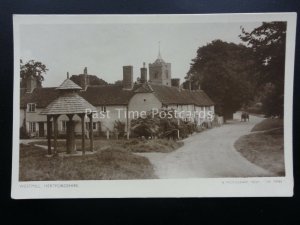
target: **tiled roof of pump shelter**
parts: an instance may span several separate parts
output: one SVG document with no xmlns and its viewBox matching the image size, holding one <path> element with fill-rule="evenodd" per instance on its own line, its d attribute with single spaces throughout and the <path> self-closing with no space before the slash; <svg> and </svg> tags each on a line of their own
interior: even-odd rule
<svg viewBox="0 0 300 225">
<path fill-rule="evenodd" d="M 58 87 L 56 88 L 59 90 L 82 90 L 82 88 L 76 84 L 71 80 L 68 78 Z"/>
<path fill-rule="evenodd" d="M 89 110 L 92 111 L 96 111 L 96 108 L 91 104 L 83 98 L 79 96 L 77 92 L 74 92 L 74 91 L 83 89 L 68 78 L 57 88 L 55 89 L 59 90 L 63 90 L 66 92 L 60 92 L 61 96 L 60 96 L 53 101 L 43 110 L 42 110 L 41 114 L 48 115 L 52 115 L 73 114 L 86 113 L 88 109 Z"/>
<path fill-rule="evenodd" d="M 72 114 L 87 113 L 87 110 L 96 111 L 97 111 L 96 108 L 83 98 L 76 93 L 67 93 L 62 96 L 59 97 L 52 102 L 43 110 L 42 110 L 41 114 L 46 115 L 53 115 Z"/>
</svg>

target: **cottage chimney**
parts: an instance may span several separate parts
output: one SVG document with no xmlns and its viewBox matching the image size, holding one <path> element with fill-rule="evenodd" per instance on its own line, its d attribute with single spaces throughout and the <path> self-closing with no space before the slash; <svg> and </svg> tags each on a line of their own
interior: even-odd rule
<svg viewBox="0 0 300 225">
<path fill-rule="evenodd" d="M 180 79 L 178 78 L 172 78 L 171 81 L 171 86 L 174 87 L 179 88 L 180 86 Z"/>
<path fill-rule="evenodd" d="M 130 66 L 123 66 L 123 89 L 128 90 L 132 90 L 133 86 L 133 66 L 129 65 Z"/>
<path fill-rule="evenodd" d="M 144 61 L 143 66 L 140 70 L 141 70 L 141 77 L 140 82 L 142 83 L 146 83 L 147 81 L 147 68 L 145 67 L 145 63 Z"/>
<path fill-rule="evenodd" d="M 26 81 L 26 92 L 31 93 L 36 87 L 37 89 L 38 83 L 37 78 L 32 76 L 30 76 Z"/>
<path fill-rule="evenodd" d="M 84 91 L 85 90 L 86 90 L 89 84 L 89 78 L 87 70 L 87 67 L 85 67 L 83 71 L 83 72 L 84 73 L 79 75 L 80 85 Z"/>
</svg>

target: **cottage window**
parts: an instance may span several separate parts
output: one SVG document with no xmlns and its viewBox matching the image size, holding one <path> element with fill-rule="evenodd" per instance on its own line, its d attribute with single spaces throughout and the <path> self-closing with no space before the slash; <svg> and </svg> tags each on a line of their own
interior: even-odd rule
<svg viewBox="0 0 300 225">
<path fill-rule="evenodd" d="M 86 122 L 86 130 L 90 130 L 90 122 Z M 97 122 L 93 122 L 93 130 L 97 130 Z"/>
<path fill-rule="evenodd" d="M 36 123 L 34 122 L 29 122 L 29 129 L 30 133 L 32 133 L 36 132 Z"/>
<path fill-rule="evenodd" d="M 36 104 L 34 103 L 28 103 L 27 108 L 29 113 L 30 112 L 35 112 L 36 110 Z"/>
</svg>

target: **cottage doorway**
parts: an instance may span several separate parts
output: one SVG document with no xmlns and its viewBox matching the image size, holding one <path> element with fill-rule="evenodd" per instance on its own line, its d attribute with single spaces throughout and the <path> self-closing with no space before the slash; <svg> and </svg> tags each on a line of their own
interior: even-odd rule
<svg viewBox="0 0 300 225">
<path fill-rule="evenodd" d="M 44 126 L 44 122 L 40 122 L 38 123 L 39 125 L 39 137 L 44 137 L 45 135 Z"/>
</svg>

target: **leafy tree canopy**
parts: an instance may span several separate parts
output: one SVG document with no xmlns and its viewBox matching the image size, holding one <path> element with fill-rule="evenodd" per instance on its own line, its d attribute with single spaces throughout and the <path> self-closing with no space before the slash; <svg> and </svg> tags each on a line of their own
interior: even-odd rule
<svg viewBox="0 0 300 225">
<path fill-rule="evenodd" d="M 23 89 L 26 85 L 26 80 L 31 77 L 32 77 L 36 78 L 38 82 L 38 86 L 41 87 L 42 81 L 44 80 L 44 76 L 48 70 L 48 68 L 42 63 L 37 61 L 31 60 L 25 63 L 24 64 L 21 58 L 20 63 L 20 72 L 21 82 L 21 86 Z"/>
<path fill-rule="evenodd" d="M 187 74 L 186 79 L 191 81 L 192 89 L 196 89 L 200 85 L 202 90 L 204 90 L 212 99 L 216 104 L 216 112 L 226 117 L 230 117 L 229 115 L 238 110 L 243 105 L 248 103 L 253 97 L 253 83 L 255 79 L 252 78 L 254 72 L 253 70 L 253 66 L 255 62 L 252 56 L 252 51 L 244 45 L 236 45 L 238 44 L 224 42 L 220 40 L 215 40 L 205 46 L 201 47 L 197 50 L 197 56 L 192 61 L 190 69 Z"/>
<path fill-rule="evenodd" d="M 285 63 L 286 35 L 287 22 L 274 22 L 265 22 L 260 26 L 249 32 L 242 28 L 242 33 L 240 36 L 241 40 L 245 42 L 252 49 L 256 62 L 256 71 L 257 89 L 263 90 L 261 98 L 263 103 L 263 110 L 266 115 L 276 115 L 283 116 L 284 85 Z"/>
<path fill-rule="evenodd" d="M 263 22 L 262 25 L 249 32 L 242 28 L 242 33 L 239 37 L 252 49 L 256 59 L 257 63 L 257 69 L 259 72 L 258 80 L 260 85 L 264 85 L 270 82 L 278 86 L 283 89 L 284 80 L 285 58 L 286 32 L 286 22 Z"/>
</svg>

